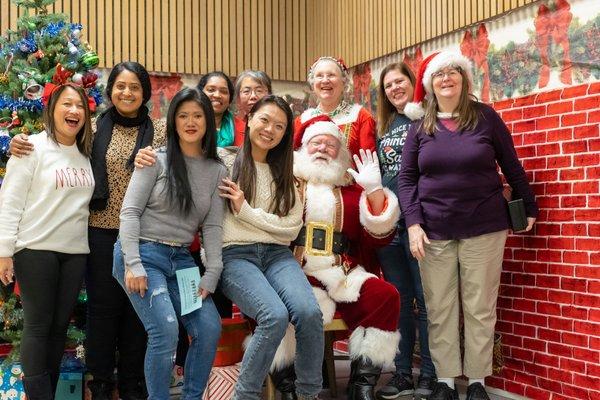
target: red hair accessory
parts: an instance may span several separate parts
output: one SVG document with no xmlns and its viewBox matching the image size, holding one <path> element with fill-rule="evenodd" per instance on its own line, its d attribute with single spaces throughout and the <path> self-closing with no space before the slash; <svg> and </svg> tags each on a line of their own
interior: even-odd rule
<svg viewBox="0 0 600 400">
<path fill-rule="evenodd" d="M 326 56 L 322 56 L 315 59 L 311 66 L 309 72 L 311 75 L 314 68 L 317 63 L 323 60 L 327 60 L 335 62 L 340 68 L 341 69 L 343 73 L 347 74 L 348 72 L 348 68 L 345 62 L 341 57 Z"/>
<path fill-rule="evenodd" d="M 75 84 L 71 83 L 65 83 L 56 85 L 50 82 L 44 86 L 44 90 L 41 99 L 43 106 L 47 107 L 49 101 L 53 93 L 60 87 L 65 85 L 75 87 Z M 96 103 L 93 97 L 86 94 L 89 109 L 91 113 L 94 113 L 96 109 Z"/>
</svg>

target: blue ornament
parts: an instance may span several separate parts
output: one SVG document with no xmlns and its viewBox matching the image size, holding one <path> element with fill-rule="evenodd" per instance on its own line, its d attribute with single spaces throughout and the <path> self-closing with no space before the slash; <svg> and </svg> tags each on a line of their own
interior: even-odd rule
<svg viewBox="0 0 600 400">
<path fill-rule="evenodd" d="M 21 52 L 26 53 L 32 53 L 37 51 L 37 45 L 33 39 L 31 38 L 22 38 L 18 43 L 18 47 Z"/>
<path fill-rule="evenodd" d="M 57 22 L 59 23 L 54 23 L 48 24 L 48 26 L 42 30 L 42 35 L 46 34 L 51 37 L 54 37 L 60 34 L 60 33 L 65 27 L 65 23 L 63 22 Z"/>
<path fill-rule="evenodd" d="M 88 95 L 90 96 L 94 99 L 97 105 L 100 105 L 103 101 L 103 96 L 101 92 L 98 88 L 99 87 L 94 87 L 90 89 L 89 88 Z"/>
<path fill-rule="evenodd" d="M 11 137 L 7 135 L 0 135 L 0 155 L 5 157 L 9 149 L 9 145 L 11 140 Z"/>
</svg>

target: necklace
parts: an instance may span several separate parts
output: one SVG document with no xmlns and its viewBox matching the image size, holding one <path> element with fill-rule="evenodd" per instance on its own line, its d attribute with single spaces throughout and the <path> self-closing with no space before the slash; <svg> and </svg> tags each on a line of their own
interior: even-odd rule
<svg viewBox="0 0 600 400">
<path fill-rule="evenodd" d="M 460 117 L 458 113 L 445 112 L 437 112 L 437 118 L 440 119 L 448 119 Z"/>
<path fill-rule="evenodd" d="M 340 102 L 340 103 L 333 111 L 329 112 L 325 112 L 320 109 L 320 106 L 317 106 L 314 110 L 312 114 L 314 114 L 311 116 L 321 115 L 325 115 L 329 116 L 332 120 L 337 116 L 341 114 L 346 112 L 349 106 L 349 104 L 344 100 Z"/>
</svg>

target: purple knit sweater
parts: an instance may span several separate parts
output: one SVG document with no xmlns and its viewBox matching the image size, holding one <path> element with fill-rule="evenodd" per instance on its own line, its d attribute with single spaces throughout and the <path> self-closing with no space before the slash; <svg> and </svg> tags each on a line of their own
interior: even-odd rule
<svg viewBox="0 0 600 400">
<path fill-rule="evenodd" d="M 509 218 L 506 202 L 502 194 L 503 187 L 497 168 L 498 164 L 515 194 L 524 199 L 527 217 L 537 217 L 538 211 L 534 196 L 522 166 L 517 157 L 510 133 L 501 118 L 491 107 L 481 103 L 475 103 L 479 113 L 479 120 L 474 130 L 452 132 L 438 122 L 436 133 L 430 136 L 421 129 L 421 120 L 412 124 L 403 149 L 401 171 L 399 176 L 398 195 L 407 226 L 420 223 L 430 239 L 445 240 L 468 238 L 509 228 Z"/>
</svg>

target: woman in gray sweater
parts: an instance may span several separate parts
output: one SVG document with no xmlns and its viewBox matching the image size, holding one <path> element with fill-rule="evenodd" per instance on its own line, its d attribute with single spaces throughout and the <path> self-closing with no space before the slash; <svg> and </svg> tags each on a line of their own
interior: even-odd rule
<svg viewBox="0 0 600 400">
<path fill-rule="evenodd" d="M 191 339 L 190 349 L 185 362 L 185 379 L 181 400 L 201 398 L 211 369 L 220 333 L 220 317 L 209 295 L 214 291 L 221 273 L 222 224 L 224 208 L 217 186 L 228 173 L 216 154 L 216 134 L 213 110 L 206 95 L 195 90 L 185 88 L 172 99 L 167 118 L 167 147 L 157 150 L 157 162 L 152 166 L 134 172 L 125 196 L 121 213 L 120 238 L 115 245 L 113 274 L 126 291 L 148 334 L 148 343 L 145 360 L 145 374 L 150 400 L 167 400 L 169 396 L 169 384 L 178 337 L 177 318 L 181 319 Z M 188 248 L 199 229 L 202 235 L 207 260 L 205 273 L 198 286 L 197 295 L 202 298 L 202 307 L 182 316 L 180 290 L 177 277 L 179 271 L 191 268 L 197 270 Z"/>
</svg>

